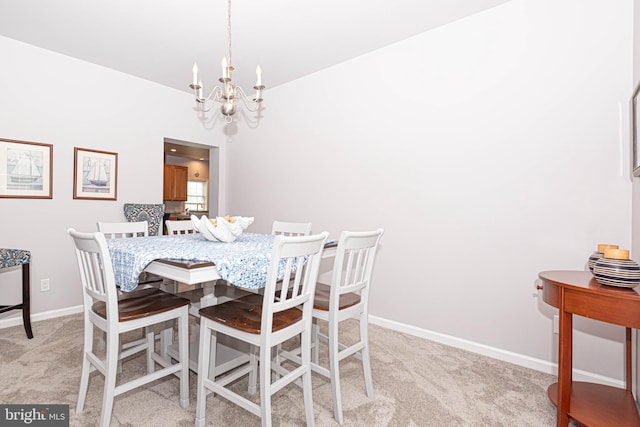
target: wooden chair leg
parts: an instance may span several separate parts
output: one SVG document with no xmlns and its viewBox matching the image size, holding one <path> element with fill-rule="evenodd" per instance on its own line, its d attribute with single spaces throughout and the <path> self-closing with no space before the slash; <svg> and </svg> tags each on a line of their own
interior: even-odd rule
<svg viewBox="0 0 640 427">
<path fill-rule="evenodd" d="M 28 338 L 32 340 L 33 335 L 30 318 L 30 263 L 26 263 L 22 265 L 22 281 L 23 321 L 24 327 Z"/>
</svg>

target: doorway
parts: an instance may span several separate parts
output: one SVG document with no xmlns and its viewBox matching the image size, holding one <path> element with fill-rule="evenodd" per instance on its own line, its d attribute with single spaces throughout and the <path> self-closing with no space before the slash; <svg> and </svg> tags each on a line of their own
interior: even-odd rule
<svg viewBox="0 0 640 427">
<path fill-rule="evenodd" d="M 192 213 L 198 216 L 205 215 L 209 217 L 216 217 L 219 211 L 220 179 L 220 161 L 219 148 L 191 142 L 164 138 L 164 164 L 186 167 L 188 170 L 187 179 L 191 184 L 192 191 L 197 191 L 204 186 L 206 193 L 204 204 L 199 203 L 202 199 L 198 197 L 191 197 L 191 200 L 183 201 L 165 201 L 165 212 L 179 216 L 188 216 Z"/>
</svg>

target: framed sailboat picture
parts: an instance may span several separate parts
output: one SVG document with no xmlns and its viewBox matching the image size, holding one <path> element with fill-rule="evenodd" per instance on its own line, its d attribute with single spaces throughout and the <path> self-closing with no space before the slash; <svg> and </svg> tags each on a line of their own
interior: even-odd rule
<svg viewBox="0 0 640 427">
<path fill-rule="evenodd" d="M 117 200 L 117 153 L 86 149 L 75 147 L 74 152 L 74 199 L 105 200 Z"/>
<path fill-rule="evenodd" d="M 0 139 L 0 198 L 35 198 L 52 199 L 52 145 L 40 143 L 6 139 Z"/>
</svg>

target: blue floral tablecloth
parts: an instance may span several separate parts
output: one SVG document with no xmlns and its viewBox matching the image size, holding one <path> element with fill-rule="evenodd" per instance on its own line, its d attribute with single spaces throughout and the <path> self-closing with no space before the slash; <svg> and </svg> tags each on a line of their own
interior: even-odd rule
<svg viewBox="0 0 640 427">
<path fill-rule="evenodd" d="M 191 261 L 206 261 L 214 263 L 221 278 L 236 286 L 252 289 L 258 289 L 265 286 L 275 236 L 270 234 L 243 233 L 233 242 L 229 243 L 209 241 L 199 233 L 185 235 L 106 239 L 112 261 L 116 282 L 124 292 L 129 292 L 137 287 L 139 275 L 149 263 L 157 259 L 175 259 Z"/>
</svg>

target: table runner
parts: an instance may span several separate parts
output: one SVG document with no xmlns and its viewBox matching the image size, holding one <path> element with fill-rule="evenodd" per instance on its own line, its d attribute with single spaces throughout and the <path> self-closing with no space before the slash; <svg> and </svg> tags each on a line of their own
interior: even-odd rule
<svg viewBox="0 0 640 427">
<path fill-rule="evenodd" d="M 137 287 L 139 275 L 149 263 L 157 259 L 176 259 L 190 261 L 206 261 L 213 262 L 221 278 L 236 286 L 252 289 L 262 288 L 265 284 L 275 236 L 270 234 L 243 233 L 233 242 L 228 243 L 209 241 L 199 233 L 181 235 L 106 239 L 112 261 L 116 281 L 122 291 L 129 292 Z"/>
</svg>

